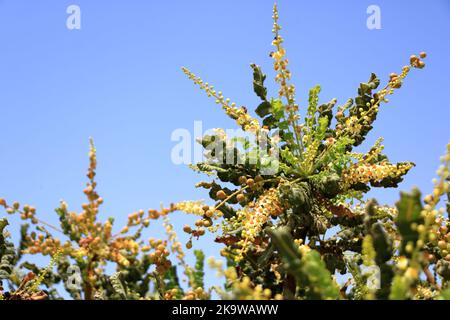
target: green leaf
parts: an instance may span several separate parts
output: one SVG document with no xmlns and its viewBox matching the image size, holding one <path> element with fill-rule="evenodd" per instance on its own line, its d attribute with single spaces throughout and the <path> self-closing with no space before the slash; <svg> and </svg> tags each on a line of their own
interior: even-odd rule
<svg viewBox="0 0 450 320">
<path fill-rule="evenodd" d="M 165 284 L 165 290 L 170 290 L 176 288 L 180 289 L 180 283 L 177 273 L 177 268 L 176 266 L 172 266 L 165 272 L 164 276 Z"/>
<path fill-rule="evenodd" d="M 414 188 L 411 193 L 401 192 L 400 200 L 395 204 L 398 210 L 398 214 L 396 218 L 395 222 L 402 237 L 401 253 L 409 256 L 405 249 L 406 245 L 409 243 L 415 244 L 418 239 L 419 235 L 416 229 L 412 227 L 413 222 L 417 225 L 422 223 L 423 219 L 421 215 L 422 207 L 421 199 L 421 195 L 420 191 L 416 188 Z"/>
<path fill-rule="evenodd" d="M 5 242 L 4 236 L 3 233 L 4 228 L 8 225 L 8 221 L 4 218 L 1 218 L 3 219 L 0 219 L 0 253 L 4 250 Z"/>
<path fill-rule="evenodd" d="M 437 298 L 437 300 L 450 300 L 450 287 L 446 289 L 441 292 L 441 293 Z"/>
<path fill-rule="evenodd" d="M 269 229 L 268 228 L 268 232 L 271 237 L 273 242 L 280 253 L 283 259 L 286 268 L 294 273 L 300 273 L 301 263 L 301 256 L 299 251 L 297 247 L 294 243 L 288 229 L 285 227 L 281 227 L 275 230 Z"/>
<path fill-rule="evenodd" d="M 310 291 L 309 294 L 312 299 L 334 299 L 334 300 L 339 298 L 339 288 L 333 280 L 330 273 L 326 267 L 325 263 L 321 259 L 319 252 L 312 250 L 307 252 L 302 259 L 303 266 L 302 270 L 308 279 L 309 287 Z"/>
<path fill-rule="evenodd" d="M 115 293 L 118 294 L 121 299 L 127 299 L 127 289 L 125 284 L 122 278 L 122 276 L 121 272 L 116 272 L 110 277 L 110 281 L 112 286 Z"/>
<path fill-rule="evenodd" d="M 268 127 L 271 128 L 276 128 L 278 125 L 278 120 L 272 115 L 263 119 L 263 125 Z"/>
<path fill-rule="evenodd" d="M 273 254 L 274 252 L 274 245 L 272 244 L 270 244 L 268 248 L 258 257 L 257 264 L 262 265 L 266 264 L 267 262 Z"/>
<path fill-rule="evenodd" d="M 322 141 L 325 137 L 327 128 L 328 128 L 329 119 L 326 117 L 320 117 L 318 120 L 318 125 L 315 134 L 315 139 L 319 141 Z"/>
<path fill-rule="evenodd" d="M 327 198 L 331 199 L 338 195 L 341 191 L 340 181 L 341 179 L 339 175 L 333 172 L 332 173 L 319 175 L 316 177 L 312 177 L 311 181 L 314 187 L 318 190 Z"/>
<path fill-rule="evenodd" d="M 255 64 L 251 64 L 251 66 L 253 70 L 253 87 L 254 91 L 261 100 L 266 100 L 267 93 L 267 89 L 264 86 L 264 82 L 267 76 L 263 74 L 259 66 Z"/>
<path fill-rule="evenodd" d="M 321 86 L 317 85 L 309 91 L 308 106 L 307 113 L 305 119 L 305 123 L 311 132 L 313 128 L 313 127 L 316 123 L 316 120 L 315 115 L 317 111 L 317 108 L 319 100 L 319 94 L 321 90 Z"/>
<path fill-rule="evenodd" d="M 3 219 L 0 219 L 0 233 L 2 233 L 4 229 L 8 224 L 8 222 L 5 218 L 1 218 Z"/>
<path fill-rule="evenodd" d="M 444 280 L 449 281 L 450 279 L 450 262 L 447 261 L 443 259 L 442 259 L 438 261 L 436 265 L 436 271 Z"/>
<path fill-rule="evenodd" d="M 391 300 L 404 300 L 408 298 L 408 296 L 410 288 L 410 281 L 407 280 L 407 278 L 398 275 L 394 277 L 391 288 L 391 292 L 389 296 L 390 301 Z"/>
<path fill-rule="evenodd" d="M 262 118 L 270 114 L 272 110 L 272 106 L 271 106 L 270 102 L 266 101 L 264 101 L 257 107 L 255 111 L 257 115 L 261 117 Z"/>
<path fill-rule="evenodd" d="M 292 184 L 280 186 L 280 196 L 282 200 L 289 204 L 294 214 L 299 215 L 307 214 L 311 210 L 313 202 L 312 201 L 312 195 L 311 188 L 309 184 L 305 182 L 300 182 Z"/>
<path fill-rule="evenodd" d="M 205 276 L 204 269 L 204 264 L 205 256 L 202 250 L 194 250 L 194 254 L 196 258 L 194 275 L 195 285 L 197 289 L 199 287 L 204 288 L 204 274 Z"/>
<path fill-rule="evenodd" d="M 287 130 L 289 127 L 289 123 L 288 125 L 287 121 L 282 121 L 284 122 L 280 122 L 279 125 L 279 129 L 283 130 Z M 289 139 L 284 139 L 287 140 Z"/>
<path fill-rule="evenodd" d="M 8 223 L 6 219 L 0 219 L 0 279 L 6 279 L 10 278 L 10 275 L 17 261 L 16 249 L 13 243 L 6 240 L 3 232 Z"/>
<path fill-rule="evenodd" d="M 272 111 L 273 116 L 278 120 L 279 120 L 283 117 L 284 113 L 283 105 L 281 100 L 279 99 L 273 99 L 272 97 L 271 101 Z"/>
<path fill-rule="evenodd" d="M 268 230 L 274 243 L 281 255 L 286 270 L 294 276 L 299 284 L 305 287 L 306 291 L 306 295 L 308 299 L 339 299 L 339 289 L 332 277 L 325 264 L 321 259 L 319 252 L 312 250 L 302 255 L 293 240 L 288 229 L 284 227 L 273 230 Z"/>
</svg>

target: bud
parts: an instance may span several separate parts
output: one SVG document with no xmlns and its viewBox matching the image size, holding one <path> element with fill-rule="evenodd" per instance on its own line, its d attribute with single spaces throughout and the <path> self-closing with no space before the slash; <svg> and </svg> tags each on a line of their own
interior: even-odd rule
<svg viewBox="0 0 450 320">
<path fill-rule="evenodd" d="M 411 55 L 410 58 L 410 64 L 413 65 L 416 63 L 418 63 L 416 62 L 420 59 L 415 55 Z"/>
<path fill-rule="evenodd" d="M 93 190 L 92 186 L 87 186 L 89 187 L 87 187 L 82 191 L 86 194 L 90 194 Z"/>
<path fill-rule="evenodd" d="M 402 84 L 402 82 L 396 79 L 394 79 L 392 83 L 392 88 L 398 89 L 401 88 Z"/>
<path fill-rule="evenodd" d="M 212 224 L 210 220 L 203 220 L 203 226 L 206 227 L 210 227 Z"/>
<path fill-rule="evenodd" d="M 408 243 L 405 247 L 405 251 L 409 253 L 412 253 L 414 249 L 413 245 L 411 244 L 413 243 Z"/>
<path fill-rule="evenodd" d="M 185 225 L 183 228 L 183 231 L 189 234 L 193 231 L 192 230 L 190 226 L 189 225 Z"/>
<path fill-rule="evenodd" d="M 432 195 L 426 195 L 424 199 L 425 203 L 429 204 L 430 203 L 434 200 L 433 199 Z"/>
<path fill-rule="evenodd" d="M 238 178 L 238 182 L 242 185 L 246 184 L 247 178 L 245 176 L 241 176 Z"/>
<path fill-rule="evenodd" d="M 198 295 L 202 294 L 203 293 L 203 289 L 200 287 L 199 287 L 195 289 L 195 293 Z"/>
<path fill-rule="evenodd" d="M 227 195 L 226 194 L 223 190 L 219 190 L 216 194 L 216 197 L 222 200 L 226 199 Z"/>
<path fill-rule="evenodd" d="M 203 225 L 203 220 L 199 219 L 195 221 L 195 226 L 197 226 L 198 227 Z"/>
<path fill-rule="evenodd" d="M 209 218 L 213 217 L 214 213 L 214 211 L 212 210 L 208 210 L 207 212 L 206 210 L 205 216 Z"/>
</svg>

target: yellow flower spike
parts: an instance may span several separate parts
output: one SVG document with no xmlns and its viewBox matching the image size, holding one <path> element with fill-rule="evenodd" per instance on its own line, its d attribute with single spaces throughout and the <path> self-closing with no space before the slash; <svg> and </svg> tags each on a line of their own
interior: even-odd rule
<svg viewBox="0 0 450 320">
<path fill-rule="evenodd" d="M 221 92 L 217 92 L 211 88 L 208 83 L 204 84 L 202 80 L 191 72 L 186 68 L 182 67 L 183 72 L 196 84 L 200 86 L 200 88 L 206 92 L 208 96 L 214 97 L 216 100 L 216 104 L 220 104 L 225 111 L 228 116 L 235 120 L 238 125 L 242 127 L 243 130 L 248 132 L 257 133 L 260 129 L 260 124 L 258 120 L 251 117 L 247 112 L 245 108 L 237 108 L 233 102 L 232 104 L 229 98 L 225 99 Z"/>
</svg>

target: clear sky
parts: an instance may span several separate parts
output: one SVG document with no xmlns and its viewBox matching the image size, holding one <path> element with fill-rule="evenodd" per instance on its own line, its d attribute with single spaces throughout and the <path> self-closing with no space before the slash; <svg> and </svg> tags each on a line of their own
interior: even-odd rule
<svg viewBox="0 0 450 320">
<path fill-rule="evenodd" d="M 104 221 L 109 215 L 115 217 L 118 225 L 124 224 L 128 213 L 178 201 L 206 198 L 206 193 L 193 187 L 202 178 L 185 166 L 171 163 L 170 153 L 175 143 L 170 138 L 174 129 L 185 128 L 192 132 L 195 120 L 202 120 L 204 129 L 217 127 L 234 128 L 234 122 L 223 115 L 222 110 L 187 80 L 180 67 L 185 66 L 224 92 L 225 96 L 253 110 L 259 101 L 253 92 L 250 63 L 260 64 L 269 77 L 269 94 L 276 95 L 270 57 L 272 0 L 220 1 L 126 1 L 48 0 L 44 1 L 0 0 L 0 197 L 35 205 L 41 218 L 50 222 L 56 222 L 54 209 L 62 198 L 67 201 L 70 209 L 78 210 L 83 200 L 89 136 L 94 138 L 98 149 L 98 190 L 106 201 L 100 216 Z M 417 164 L 399 188 L 405 191 L 416 185 L 430 192 L 432 179 L 450 136 L 450 1 L 387 0 L 305 1 L 279 0 L 280 22 L 299 102 L 304 115 L 308 89 L 317 84 L 322 86 L 321 102 L 326 102 L 335 97 L 342 103 L 355 96 L 358 85 L 374 71 L 385 82 L 390 72 L 400 72 L 411 54 L 427 51 L 426 69 L 411 72 L 404 85 L 381 110 L 376 126 L 369 136 L 367 147 L 379 136 L 385 137 L 385 151 L 393 161 L 413 161 Z M 81 8 L 81 30 L 70 30 L 66 27 L 67 7 L 74 4 Z M 366 25 L 368 5 L 377 4 L 381 10 L 381 30 L 369 30 Z M 373 192 L 380 202 L 392 203 L 397 199 L 399 190 L 388 190 Z M 203 248 L 207 256 L 218 255 L 219 246 L 205 240 L 194 244 L 194 248 Z M 194 219 L 178 213 L 171 217 L 178 228 Z M 161 226 L 155 226 L 150 231 L 155 236 L 161 235 Z M 9 230 L 18 231 L 17 224 Z M 214 282 L 214 274 L 207 281 Z"/>
</svg>

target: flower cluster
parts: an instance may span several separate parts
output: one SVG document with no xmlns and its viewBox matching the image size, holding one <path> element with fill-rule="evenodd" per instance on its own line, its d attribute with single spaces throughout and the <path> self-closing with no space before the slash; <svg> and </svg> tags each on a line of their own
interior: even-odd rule
<svg viewBox="0 0 450 320">
<path fill-rule="evenodd" d="M 216 208 L 218 207 L 211 207 L 202 203 L 201 201 L 193 202 L 186 201 L 175 204 L 177 210 L 187 213 L 203 217 L 195 221 L 196 228 L 194 230 L 190 225 L 186 225 L 182 228 L 184 232 L 191 235 L 191 237 L 185 246 L 189 249 L 192 248 L 192 236 L 197 238 L 205 235 L 205 228 L 213 232 L 218 228 L 213 225 L 213 220 L 217 220 L 224 214 Z"/>
<path fill-rule="evenodd" d="M 277 189 L 271 188 L 261 195 L 256 202 L 249 205 L 248 208 L 244 208 L 237 213 L 237 219 L 240 223 L 242 227 L 241 235 L 242 239 L 238 243 L 239 249 L 235 260 L 239 261 L 243 258 L 243 254 L 249 249 L 248 245 L 255 242 L 256 239 L 261 232 L 264 225 L 272 218 L 278 217 L 280 215 L 284 212 L 283 206 L 280 202 Z"/>
<path fill-rule="evenodd" d="M 204 207 L 203 201 L 182 201 L 184 202 L 179 202 L 175 204 L 176 209 L 183 212 L 200 216 L 203 216 L 205 212 L 203 209 Z"/>
<path fill-rule="evenodd" d="M 403 67 L 401 73 L 392 73 L 383 89 L 377 89 L 382 81 L 373 73 L 368 81 L 360 83 L 357 96 L 339 107 L 335 98 L 324 104 L 319 103 L 320 85 L 310 89 L 304 123 L 299 124 L 300 117 L 289 65 L 280 31 L 277 5 L 273 10 L 274 51 L 271 55 L 279 89 L 277 97 L 270 97 L 264 83 L 266 76 L 258 65 L 253 64 L 253 89 L 260 101 L 255 111 L 262 121 L 250 117 L 245 107 L 239 107 L 184 67 L 184 73 L 235 120 L 240 127 L 254 134 L 255 142 L 238 137 L 228 138 L 223 129 L 216 129 L 212 136 L 207 135 L 200 142 L 207 151 L 207 161 L 191 166 L 194 170 L 207 174 L 212 180 L 199 182 L 196 186 L 207 189 L 212 205 L 202 201 L 184 201 L 158 209 L 140 210 L 130 213 L 126 224 L 114 234 L 114 218 L 101 222 L 98 217 L 103 200 L 96 191 L 96 150 L 91 140 L 89 155 L 88 183 L 83 191 L 87 198 L 79 213 L 70 210 L 64 201 L 56 210 L 61 223 L 56 227 L 38 219 L 35 208 L 15 202 L 10 204 L 0 197 L 0 205 L 10 214 L 19 214 L 22 219 L 32 223 L 22 228 L 19 251 L 4 240 L 6 220 L 0 220 L 0 279 L 7 277 L 10 284 L 21 287 L 14 272 L 24 266 L 39 274 L 34 265 L 16 263 L 24 253 L 50 255 L 58 271 L 47 270 L 34 286 L 47 285 L 49 296 L 55 297 L 51 286 L 59 281 L 66 283 L 71 274 L 70 265 L 75 264 L 80 270 L 82 281 L 80 288 L 66 288 L 73 298 L 142 299 L 210 299 L 213 291 L 225 299 L 450 299 L 450 203 L 450 143 L 434 184 L 433 192 L 423 198 L 417 188 L 410 193 L 402 192 L 395 206 L 380 205 L 374 200 L 365 200 L 366 191 L 378 187 L 397 187 L 403 176 L 414 166 L 411 162 L 391 163 L 383 152 L 382 139 L 378 139 L 368 152 L 361 153 L 353 150 L 364 142 L 377 117 L 380 104 L 388 102 L 387 97 L 403 86 L 404 79 L 413 68 L 423 69 L 425 53 L 411 56 L 409 65 Z M 169 217 L 175 210 L 197 216 L 195 223 L 182 227 L 187 237 L 186 249 L 191 249 L 194 241 L 210 232 L 215 236 L 214 242 L 222 244 L 221 255 L 226 258 L 227 267 L 224 271 L 222 261 L 210 260 L 209 264 L 226 282 L 224 287 L 217 286 L 207 289 L 204 282 L 204 253 L 194 249 L 195 263 L 191 268 Z M 143 233 L 148 226 L 160 223 L 159 218 L 167 238 L 144 240 Z M 369 286 L 367 281 L 375 271 L 382 271 L 379 287 Z M 335 276 L 339 273 L 347 275 L 345 283 L 338 283 Z M 280 169 L 268 174 L 265 170 L 274 163 Z M 112 263 L 117 271 L 110 277 L 106 273 Z M 226 151 L 208 148 L 211 144 L 226 147 Z M 225 163 L 218 161 L 230 155 L 235 160 Z M 271 150 L 269 158 L 262 150 Z M 187 284 L 181 286 L 179 276 Z M 446 207 L 437 207 L 446 200 Z M 59 239 L 54 232 L 61 234 L 64 238 Z M 3 291 L 0 281 L 0 298 Z"/>
<path fill-rule="evenodd" d="M 427 54 L 425 52 L 421 52 L 418 58 L 415 54 L 410 57 L 410 64 L 403 66 L 401 74 L 393 73 L 389 74 L 389 80 L 385 87 L 374 94 L 371 93 L 372 89 L 378 87 L 379 82 L 374 81 L 369 84 L 367 93 L 371 94 L 370 99 L 362 99 L 366 101 L 350 114 L 349 117 L 344 117 L 343 112 L 346 106 L 336 115 L 338 122 L 342 120 L 346 125 L 337 124 L 337 137 L 338 137 L 348 134 L 351 136 L 357 135 L 371 126 L 378 113 L 380 104 L 389 102 L 387 96 L 392 95 L 396 89 L 401 88 L 404 80 L 412 68 L 417 68 L 421 69 L 425 67 L 425 63 L 422 59 L 426 58 Z"/>
<path fill-rule="evenodd" d="M 0 199 L 0 206 L 4 207 L 7 213 L 9 214 L 13 214 L 17 213 L 20 214 L 20 218 L 23 220 L 29 220 L 32 224 L 36 224 L 40 221 L 36 218 L 36 208 L 32 206 L 28 205 L 23 205 L 25 206 L 21 207 L 20 203 L 16 201 L 12 203 L 12 205 L 8 204 L 5 199 L 1 198 Z"/>
<path fill-rule="evenodd" d="M 171 267 L 171 261 L 167 257 L 171 254 L 167 248 L 167 242 L 160 239 L 149 238 L 149 242 L 150 248 L 155 250 L 149 254 L 150 262 L 156 265 L 156 269 L 158 273 L 163 274 L 167 271 L 167 269 Z"/>
<path fill-rule="evenodd" d="M 199 85 L 201 89 L 205 91 L 209 97 L 214 97 L 216 100 L 216 104 L 220 104 L 225 111 L 227 115 L 234 119 L 239 126 L 245 131 L 255 133 L 260 130 L 260 126 L 259 121 L 251 117 L 248 113 L 246 108 L 242 107 L 238 108 L 235 103 L 231 103 L 229 98 L 225 99 L 221 91 L 217 92 L 214 87 L 209 85 L 208 83 L 204 83 L 203 80 L 195 75 L 186 68 L 183 67 L 182 70 L 195 84 Z"/>
<path fill-rule="evenodd" d="M 380 182 L 384 179 L 389 178 L 397 178 L 402 176 L 411 169 L 414 165 L 411 163 L 405 162 L 407 163 L 392 164 L 388 163 L 370 164 L 362 163 L 364 164 L 356 164 L 345 170 L 342 175 L 343 183 L 347 187 L 360 183 L 366 184 L 370 182 Z"/>
<path fill-rule="evenodd" d="M 292 124 L 296 123 L 299 118 L 298 111 L 298 106 L 295 102 L 295 86 L 288 82 L 292 77 L 291 73 L 287 67 L 289 62 L 285 56 L 286 52 L 282 44 L 284 40 L 278 32 L 282 29 L 278 23 L 278 18 L 279 20 L 277 5 L 275 4 L 273 8 L 273 27 L 272 31 L 275 35 L 272 44 L 276 49 L 276 51 L 270 54 L 274 61 L 274 70 L 277 72 L 275 80 L 280 86 L 279 93 L 279 97 L 285 97 L 287 101 L 286 110 L 289 115 L 288 122 Z"/>
<path fill-rule="evenodd" d="M 209 295 L 203 288 L 199 287 L 198 287 L 194 290 L 188 290 L 183 297 L 182 300 L 200 300 L 209 298 Z"/>
<path fill-rule="evenodd" d="M 177 258 L 182 261 L 184 260 L 185 254 L 183 251 L 181 242 L 178 241 L 177 233 L 174 229 L 173 225 L 170 223 L 169 218 L 170 217 L 166 216 L 164 218 L 164 223 L 165 231 L 168 236 L 168 240 L 171 244 L 171 251 L 176 254 Z"/>
<path fill-rule="evenodd" d="M 419 240 L 423 243 L 429 241 L 439 249 L 428 255 L 428 259 L 432 262 L 437 258 L 441 257 L 450 263 L 450 236 L 448 218 L 445 217 L 445 208 L 436 209 L 436 206 L 441 202 L 442 197 L 446 195 L 450 200 L 450 143 L 448 143 L 446 154 L 441 158 L 442 164 L 437 170 L 437 174 L 440 179 L 433 179 L 434 187 L 432 193 L 425 196 L 424 199 L 425 204 L 421 214 L 425 219 L 425 223 L 413 227 L 419 232 L 420 236 Z M 449 211 L 450 206 L 447 202 L 447 211 Z"/>
<path fill-rule="evenodd" d="M 208 261 L 209 267 L 217 271 L 217 276 L 225 278 L 227 284 L 230 288 L 230 292 L 226 292 L 217 287 L 215 289 L 223 299 L 252 300 L 281 300 L 283 295 L 277 294 L 274 295 L 270 289 L 264 287 L 260 284 L 255 285 L 249 277 L 239 277 L 238 273 L 235 268 L 231 267 L 224 270 L 223 267 L 222 261 L 211 258 Z"/>
</svg>

